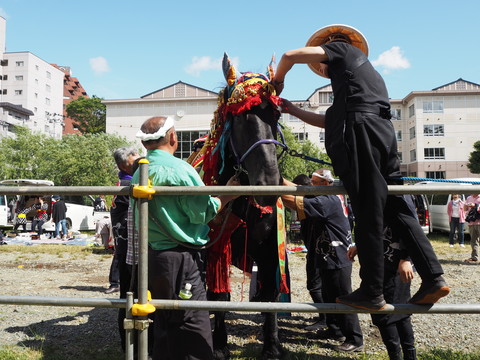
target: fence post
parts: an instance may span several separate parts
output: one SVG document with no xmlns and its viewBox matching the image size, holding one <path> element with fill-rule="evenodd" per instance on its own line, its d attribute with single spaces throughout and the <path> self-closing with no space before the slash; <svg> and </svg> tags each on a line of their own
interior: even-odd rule
<svg viewBox="0 0 480 360">
<path fill-rule="evenodd" d="M 148 198 L 138 198 L 138 205 L 139 252 L 138 275 L 138 303 L 142 305 L 148 303 L 148 297 L 147 293 L 148 289 Z M 148 316 L 142 316 L 141 318 L 147 326 L 140 328 L 138 335 L 138 356 L 139 360 L 148 360 Z M 148 186 L 148 161 L 141 161 L 139 169 L 139 180 L 140 186 Z"/>
</svg>

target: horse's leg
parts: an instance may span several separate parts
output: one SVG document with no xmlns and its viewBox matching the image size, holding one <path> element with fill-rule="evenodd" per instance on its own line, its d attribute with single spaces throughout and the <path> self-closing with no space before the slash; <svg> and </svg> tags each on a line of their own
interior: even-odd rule
<svg viewBox="0 0 480 360">
<path fill-rule="evenodd" d="M 226 311 L 213 311 L 214 317 L 214 327 L 212 336 L 213 338 L 213 352 L 215 360 L 224 360 L 230 358 L 230 352 L 227 341 L 227 335 L 225 319 Z M 208 301 L 230 301 L 230 293 L 218 293 L 208 292 Z"/>
</svg>

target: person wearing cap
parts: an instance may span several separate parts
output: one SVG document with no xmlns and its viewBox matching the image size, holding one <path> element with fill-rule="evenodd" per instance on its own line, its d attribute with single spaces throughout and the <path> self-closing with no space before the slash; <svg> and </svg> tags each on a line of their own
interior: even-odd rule
<svg viewBox="0 0 480 360">
<path fill-rule="evenodd" d="M 304 196 L 282 195 L 282 199 L 286 206 L 296 211 L 301 222 L 301 231 L 308 251 L 306 268 L 307 278 L 307 287 L 315 303 L 327 302 L 335 302 L 336 297 L 350 293 L 352 289 L 351 281 L 352 265 L 347 256 L 347 251 L 351 243 L 351 230 L 348 218 L 348 212 L 343 195 L 332 195 Z M 363 350 L 363 337 L 357 313 L 349 313 L 345 314 L 326 314 L 326 327 L 317 331 L 317 336 L 323 339 L 331 339 L 343 342 L 334 347 L 337 351 L 348 352 L 358 352 Z M 310 184 L 318 186 L 331 186 L 335 181 L 329 169 L 318 169 L 312 175 Z M 291 182 L 284 179 L 284 185 L 295 185 L 296 181 Z"/>
<path fill-rule="evenodd" d="M 203 269 L 201 251 L 208 241 L 209 226 L 207 224 L 228 202 L 237 197 L 232 195 L 222 195 L 215 197 L 208 195 L 158 195 L 149 201 L 148 238 L 148 255 L 149 289 L 153 298 L 179 300 L 179 292 L 189 284 L 192 295 L 190 299 L 206 301 L 205 283 L 201 276 Z M 154 319 L 153 359 L 213 359 L 212 336 L 209 314 L 207 310 L 156 310 Z M 205 186 L 193 167 L 183 160 L 176 158 L 174 154 L 178 146 L 178 139 L 174 127 L 174 120 L 169 117 L 152 117 L 145 121 L 136 135 L 147 150 L 146 158 L 149 162 L 148 173 L 149 181 L 152 186 Z M 139 184 L 139 170 L 132 177 L 132 184 Z M 239 181 L 232 177 L 226 185 L 238 185 Z M 138 222 L 138 210 L 134 217 Z"/>
<path fill-rule="evenodd" d="M 289 51 L 283 54 L 272 82 L 278 94 L 283 90 L 285 76 L 295 63 L 306 63 L 316 74 L 330 79 L 335 99 L 324 115 L 300 109 L 287 100 L 283 101 L 282 111 L 290 114 L 312 125 L 325 128 L 325 145 L 336 175 L 340 177 L 351 201 L 356 223 L 355 229 L 360 267 L 361 286 L 352 293 L 337 298 L 337 302 L 368 310 L 379 310 L 386 306 L 383 294 L 383 218 L 404 241 L 422 281 L 420 288 L 409 302 L 415 304 L 433 304 L 451 291 L 442 276 L 444 272 L 428 239 L 423 232 L 414 215 L 401 195 L 388 195 L 388 184 L 402 184 L 394 128 L 390 121 L 390 107 L 388 93 L 383 79 L 368 60 L 368 44 L 364 36 L 355 28 L 344 25 L 332 25 L 320 29 L 311 36 L 305 47 Z"/>
</svg>

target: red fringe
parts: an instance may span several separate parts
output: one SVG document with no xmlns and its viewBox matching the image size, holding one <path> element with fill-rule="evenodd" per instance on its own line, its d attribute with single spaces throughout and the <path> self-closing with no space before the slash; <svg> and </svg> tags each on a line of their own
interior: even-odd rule
<svg viewBox="0 0 480 360">
<path fill-rule="evenodd" d="M 231 246 L 230 239 L 231 235 L 238 227 L 244 223 L 242 219 L 231 212 L 226 219 L 222 219 L 221 215 L 216 215 L 220 218 L 213 219 L 209 224 L 211 229 L 209 234 L 211 242 L 212 241 L 216 240 L 218 235 L 222 230 L 223 222 L 227 221 L 219 238 L 213 246 L 208 249 L 206 272 L 206 280 L 207 288 L 214 293 L 231 292 L 229 273 L 229 269 L 231 262 Z"/>
</svg>

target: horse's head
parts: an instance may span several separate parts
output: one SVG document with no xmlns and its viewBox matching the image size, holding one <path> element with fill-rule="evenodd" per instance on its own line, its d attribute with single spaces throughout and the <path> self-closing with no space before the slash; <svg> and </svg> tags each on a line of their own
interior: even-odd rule
<svg viewBox="0 0 480 360">
<path fill-rule="evenodd" d="M 225 53 L 223 61 L 224 74 L 228 84 L 221 93 L 227 125 L 225 128 L 229 130 L 228 148 L 235 164 L 236 171 L 241 173 L 241 183 L 247 185 L 278 185 L 282 182 L 277 161 L 277 146 L 285 146 L 277 140 L 279 112 L 279 99 L 275 94 L 274 88 L 270 83 L 274 73 L 273 66 L 273 59 L 268 68 L 267 75 L 249 72 L 243 73 L 238 73 Z M 275 203 L 277 196 L 256 196 L 256 201 L 261 205 L 271 205 Z"/>
</svg>

